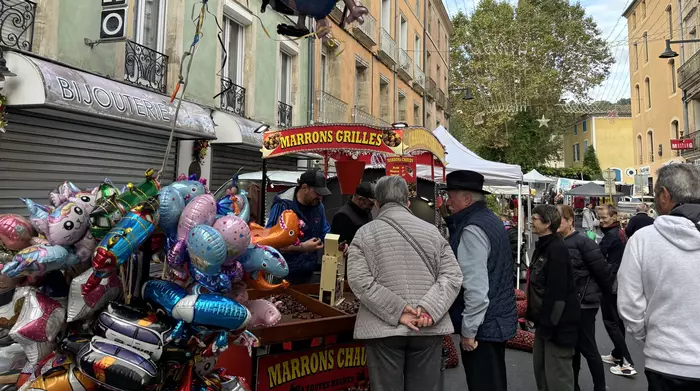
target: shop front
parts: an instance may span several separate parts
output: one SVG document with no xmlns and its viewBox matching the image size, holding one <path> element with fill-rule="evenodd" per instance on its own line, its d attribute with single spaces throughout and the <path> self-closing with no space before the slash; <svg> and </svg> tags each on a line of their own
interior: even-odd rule
<svg viewBox="0 0 700 391">
<path fill-rule="evenodd" d="M 7 79 L 2 93 L 7 97 L 7 122 L 4 133 L 0 133 L 0 214 L 11 213 L 26 214 L 26 208 L 18 197 L 24 197 L 43 202 L 47 200 L 46 185 L 69 180 L 81 188 L 93 187 L 108 177 L 118 188 L 142 176 L 145 169 L 160 170 L 166 151 L 175 109 L 167 96 L 145 90 L 48 60 L 15 52 L 6 52 L 7 67 L 18 76 Z M 160 177 L 162 184 L 168 184 L 177 176 L 178 140 L 211 140 L 216 138 L 211 110 L 189 102 L 184 101 L 174 127 L 172 149 Z"/>
</svg>

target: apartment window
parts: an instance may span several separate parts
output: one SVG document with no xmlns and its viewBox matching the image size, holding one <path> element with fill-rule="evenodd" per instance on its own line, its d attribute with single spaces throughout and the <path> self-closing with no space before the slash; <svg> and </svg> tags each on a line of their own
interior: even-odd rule
<svg viewBox="0 0 700 391">
<path fill-rule="evenodd" d="M 400 33 L 399 41 L 400 49 L 403 49 L 405 52 L 408 48 L 408 36 L 408 25 L 406 20 L 403 15 L 400 15 L 400 29 L 399 33 Z"/>
<path fill-rule="evenodd" d="M 423 125 L 422 120 L 422 116 L 420 104 L 418 102 L 414 102 L 413 108 L 414 124 L 416 126 L 418 126 Z"/>
<path fill-rule="evenodd" d="M 637 23 L 636 10 L 632 15 L 632 29 L 634 30 L 636 27 Z"/>
<path fill-rule="evenodd" d="M 675 94 L 677 90 L 677 82 L 676 77 L 677 77 L 675 65 L 675 61 L 672 59 L 668 61 L 669 67 L 671 86 L 671 94 Z"/>
<path fill-rule="evenodd" d="M 669 28 L 669 39 L 673 39 L 673 23 L 672 8 L 670 3 L 666 9 L 667 16 Z"/>
<path fill-rule="evenodd" d="M 136 42 L 151 49 L 159 52 L 163 52 L 165 27 L 165 0 L 136 0 L 135 7 L 135 22 L 134 20 Z"/>
<path fill-rule="evenodd" d="M 432 125 L 431 113 L 429 112 L 426 113 L 426 118 L 425 125 L 429 130 L 434 128 Z"/>
<path fill-rule="evenodd" d="M 584 157 L 587 152 L 588 150 L 588 140 L 584 140 Z"/>
<path fill-rule="evenodd" d="M 380 76 L 379 81 L 379 94 L 380 118 L 386 122 L 391 122 L 391 110 L 389 102 L 391 101 L 390 96 L 390 92 L 389 79 L 384 77 L 385 76 Z"/>
<path fill-rule="evenodd" d="M 648 40 L 648 35 L 646 31 L 643 35 L 644 47 L 645 62 L 646 64 L 649 60 Z"/>
<path fill-rule="evenodd" d="M 417 34 L 414 38 L 414 56 L 413 56 L 415 64 L 420 68 L 421 66 L 421 61 L 422 55 L 420 38 Z"/>
<path fill-rule="evenodd" d="M 647 105 L 647 109 L 650 109 L 652 105 L 651 96 L 651 92 L 650 81 L 649 77 L 646 77 L 644 82 L 645 82 L 646 93 Z"/>
<path fill-rule="evenodd" d="M 441 48 L 441 24 L 440 20 L 438 20 L 437 29 L 436 36 L 437 34 L 437 41 L 438 45 L 437 46 L 439 51 Z"/>
<path fill-rule="evenodd" d="M 673 120 L 671 123 L 671 138 L 676 139 L 680 139 L 682 136 L 679 126 L 679 122 L 677 120 Z"/>
<path fill-rule="evenodd" d="M 643 0 L 641 4 L 642 20 L 646 18 L 646 13 L 647 11 L 646 6 L 646 2 L 647 1 Z"/>
<path fill-rule="evenodd" d="M 576 135 L 578 134 L 578 127 L 576 123 L 574 126 L 574 129 L 573 134 Z"/>
<path fill-rule="evenodd" d="M 391 32 L 391 0 L 382 0 L 381 5 L 381 26 L 386 32 Z"/>
<path fill-rule="evenodd" d="M 582 130 L 584 133 L 587 132 L 587 121 L 583 121 L 582 124 Z"/>
<path fill-rule="evenodd" d="M 226 65 L 224 68 L 224 76 L 229 79 L 234 83 L 239 85 L 243 84 L 244 47 L 244 27 L 236 22 L 232 19 L 224 17 L 224 40 L 227 53 L 222 53 L 222 61 L 226 60 Z"/>
<path fill-rule="evenodd" d="M 643 163 L 643 146 L 642 137 L 643 136 L 639 135 L 637 137 L 637 150 L 639 155 L 638 159 L 638 163 L 641 164 Z"/>
<path fill-rule="evenodd" d="M 426 15 L 427 25 L 428 26 L 427 30 L 432 34 L 431 26 L 432 16 L 432 7 L 430 2 L 428 2 L 427 7 L 427 11 Z"/>
<path fill-rule="evenodd" d="M 655 159 L 654 158 L 654 141 L 653 132 L 654 131 L 650 130 L 647 133 L 647 142 L 649 159 L 648 162 L 653 163 Z"/>
<path fill-rule="evenodd" d="M 634 44 L 634 50 L 635 66 L 635 70 L 636 72 L 639 68 L 639 66 L 638 45 L 636 41 Z"/>
<path fill-rule="evenodd" d="M 406 95 L 402 90 L 398 90 L 398 121 L 401 122 L 406 122 L 408 121 L 407 114 L 407 102 Z"/>
<path fill-rule="evenodd" d="M 579 143 L 577 143 L 573 145 L 573 153 L 574 161 L 576 162 L 580 161 L 580 152 Z"/>
<path fill-rule="evenodd" d="M 635 97 L 637 108 L 637 113 L 641 113 L 641 97 L 640 88 L 638 84 L 636 85 L 635 86 Z"/>
<path fill-rule="evenodd" d="M 280 86 L 278 90 L 278 100 L 283 103 L 291 105 L 291 76 L 292 60 L 291 56 L 284 52 L 280 52 Z"/>
<path fill-rule="evenodd" d="M 370 91 L 373 89 L 370 82 L 368 66 L 365 62 L 361 62 L 356 59 L 355 66 L 355 76 L 354 105 L 359 109 L 366 112 L 370 112 Z"/>
<path fill-rule="evenodd" d="M 420 0 L 416 0 L 415 5 L 416 16 L 420 19 L 421 12 L 420 11 Z"/>
<path fill-rule="evenodd" d="M 439 84 L 441 80 L 441 69 L 440 65 L 437 65 L 436 74 L 436 76 L 435 80 L 437 84 L 437 87 L 440 88 L 440 86 Z"/>
</svg>

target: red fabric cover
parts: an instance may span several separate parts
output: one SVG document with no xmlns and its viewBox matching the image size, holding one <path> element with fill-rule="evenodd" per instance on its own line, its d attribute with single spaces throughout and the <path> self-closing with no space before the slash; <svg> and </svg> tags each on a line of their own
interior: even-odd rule
<svg viewBox="0 0 700 391">
<path fill-rule="evenodd" d="M 459 365 L 459 361 L 457 349 L 451 335 L 444 335 L 443 338 L 443 348 L 444 368 L 454 368 Z"/>
<path fill-rule="evenodd" d="M 513 338 L 506 342 L 506 347 L 512 349 L 524 351 L 529 352 L 533 352 L 534 338 L 534 333 L 525 330 L 517 329 L 516 334 Z"/>
<path fill-rule="evenodd" d="M 526 316 L 527 310 L 527 301 L 525 300 L 518 300 L 516 304 L 517 311 L 517 315 L 519 318 L 523 318 Z"/>
<path fill-rule="evenodd" d="M 517 289 L 515 289 L 515 293 L 516 299 L 517 301 L 526 300 L 526 294 L 523 290 Z"/>
</svg>

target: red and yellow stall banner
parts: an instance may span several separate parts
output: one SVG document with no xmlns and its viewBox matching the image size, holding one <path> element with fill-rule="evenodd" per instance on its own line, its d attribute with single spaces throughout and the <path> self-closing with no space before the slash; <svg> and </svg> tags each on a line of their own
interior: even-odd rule
<svg viewBox="0 0 700 391">
<path fill-rule="evenodd" d="M 409 196 L 414 198 L 417 194 L 417 167 L 416 158 L 412 156 L 400 156 L 396 157 L 387 157 L 386 162 L 386 176 L 400 176 L 407 182 L 409 190 Z"/>
<path fill-rule="evenodd" d="M 309 391 L 313 390 L 334 391 L 345 391 L 349 389 L 367 389 L 369 385 L 369 375 L 366 365 L 365 345 L 354 342 L 301 351 L 263 356 L 258 359 L 257 384 L 256 391 Z"/>
<path fill-rule="evenodd" d="M 379 152 L 393 155 L 402 153 L 404 148 L 403 141 L 403 131 L 399 129 L 377 129 L 361 125 L 349 124 L 345 125 L 309 126 L 265 133 L 263 139 L 262 156 L 266 158 L 301 152 L 327 152 L 331 153 L 341 151 Z"/>
</svg>

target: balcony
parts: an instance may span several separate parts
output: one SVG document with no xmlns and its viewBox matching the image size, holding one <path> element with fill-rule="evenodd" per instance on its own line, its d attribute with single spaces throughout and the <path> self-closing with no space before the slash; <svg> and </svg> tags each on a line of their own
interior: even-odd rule
<svg viewBox="0 0 700 391">
<path fill-rule="evenodd" d="M 422 95 L 425 90 L 425 75 L 418 65 L 419 64 L 414 64 L 414 77 L 412 86 L 415 91 Z"/>
<path fill-rule="evenodd" d="M 437 88 L 435 80 L 432 79 L 432 77 L 428 76 L 426 86 L 426 93 L 428 97 L 428 98 L 433 99 L 436 97 L 437 92 Z"/>
<path fill-rule="evenodd" d="M 228 78 L 222 77 L 221 80 L 221 84 L 220 105 L 221 109 L 233 113 L 242 117 L 245 117 L 245 105 L 246 89 L 243 87 L 236 84 Z"/>
<path fill-rule="evenodd" d="M 337 1 L 329 16 L 337 23 L 340 23 L 343 13 L 345 9 L 345 3 L 342 1 Z"/>
<path fill-rule="evenodd" d="M 318 113 L 318 123 L 346 123 L 348 120 L 348 104 L 328 93 L 323 91 L 317 91 L 317 97 L 319 110 Z"/>
<path fill-rule="evenodd" d="M 278 127 L 283 128 L 292 127 L 292 114 L 293 108 L 292 106 L 278 100 L 278 110 L 277 108 L 278 116 Z"/>
<path fill-rule="evenodd" d="M 691 90 L 700 80 L 700 50 L 682 64 L 678 69 L 678 87 L 684 90 Z"/>
<path fill-rule="evenodd" d="M 381 61 L 385 63 L 387 66 L 392 67 L 396 64 L 396 54 L 397 48 L 395 40 L 391 36 L 384 28 L 380 28 L 380 43 L 379 50 L 377 54 Z"/>
<path fill-rule="evenodd" d="M 126 40 L 125 49 L 125 69 L 124 80 L 129 83 L 148 89 L 162 93 L 166 93 L 167 84 L 168 62 L 168 56 L 130 40 Z"/>
<path fill-rule="evenodd" d="M 680 151 L 683 158 L 684 158 L 690 163 L 694 162 L 694 160 L 700 159 L 700 131 L 691 132 L 686 138 L 692 139 L 693 143 L 693 149 L 684 150 Z"/>
<path fill-rule="evenodd" d="M 32 49 L 34 26 L 36 11 L 36 3 L 28 0 L 0 0 L 0 45 L 9 48 L 27 51 L 31 51 Z"/>
<path fill-rule="evenodd" d="M 376 121 L 376 126 L 381 127 L 391 127 L 391 124 L 388 122 L 384 120 L 377 118 Z"/>
<path fill-rule="evenodd" d="M 375 123 L 375 118 L 370 114 L 362 110 L 357 107 L 354 107 L 353 112 L 353 123 L 372 125 L 376 124 Z"/>
<path fill-rule="evenodd" d="M 446 99 L 445 94 L 441 89 L 437 89 L 436 98 L 436 107 L 444 109 L 446 105 Z"/>
<path fill-rule="evenodd" d="M 377 42 L 376 29 L 377 23 L 375 18 L 370 14 L 368 14 L 363 17 L 364 21 L 363 25 L 358 23 L 353 26 L 353 31 L 354 35 L 359 42 L 365 46 L 369 48 L 376 46 Z"/>
<path fill-rule="evenodd" d="M 400 78 L 409 83 L 413 78 L 413 68 L 414 68 L 412 59 L 404 49 L 399 49 L 399 61 L 398 74 Z"/>
<path fill-rule="evenodd" d="M 691 15 L 693 11 L 697 9 L 698 1 L 696 0 L 684 0 L 683 2 L 681 14 L 683 22 L 684 21 Z"/>
</svg>

